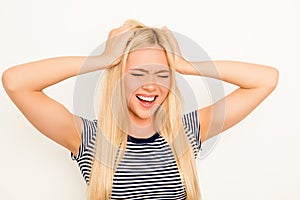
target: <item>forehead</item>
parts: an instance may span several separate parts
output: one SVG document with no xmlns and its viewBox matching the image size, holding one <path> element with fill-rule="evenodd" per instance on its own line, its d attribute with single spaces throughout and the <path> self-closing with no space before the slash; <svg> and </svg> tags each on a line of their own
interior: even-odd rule
<svg viewBox="0 0 300 200">
<path fill-rule="evenodd" d="M 155 47 L 157 46 L 153 47 L 148 47 L 139 49 L 129 53 L 128 58 L 126 64 L 126 71 L 133 69 L 139 66 L 150 66 L 154 64 L 154 65 L 165 66 L 167 67 L 168 66 L 168 62 L 165 51 L 160 47 Z"/>
</svg>

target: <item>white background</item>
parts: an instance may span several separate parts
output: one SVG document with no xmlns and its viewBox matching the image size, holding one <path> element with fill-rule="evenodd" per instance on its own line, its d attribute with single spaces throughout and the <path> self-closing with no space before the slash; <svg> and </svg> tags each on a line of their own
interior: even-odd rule
<svg viewBox="0 0 300 200">
<path fill-rule="evenodd" d="M 106 39 L 107 33 L 110 29 L 120 25 L 126 19 L 133 18 L 152 26 L 166 26 L 189 37 L 203 47 L 210 57 L 215 60 L 236 60 L 263 64 L 276 67 L 280 72 L 280 79 L 276 90 L 243 121 L 224 133 L 211 153 L 206 157 L 198 162 L 199 176 L 203 200 L 218 200 L 222 199 L 239 200 L 280 200 L 284 199 L 295 200 L 300 199 L 300 162 L 299 93 L 297 78 L 300 72 L 299 52 L 300 40 L 300 3 L 296 0 L 225 0 L 187 0 L 183 1 L 165 0 L 138 1 L 130 0 L 123 1 L 63 0 L 42 1 L 38 0 L 19 1 L 15 0 L 0 0 L 0 73 L 11 66 L 35 60 L 66 55 L 88 55 Z M 0 90 L 0 117 L 1 121 L 0 156 L 0 199 L 11 200 L 23 199 L 38 200 L 82 200 L 85 196 L 86 187 L 75 162 L 71 161 L 68 151 L 48 139 L 38 132 L 21 114 L 9 99 L 1 85 Z M 69 79 L 46 90 L 48 94 L 72 110 L 74 79 Z"/>
</svg>

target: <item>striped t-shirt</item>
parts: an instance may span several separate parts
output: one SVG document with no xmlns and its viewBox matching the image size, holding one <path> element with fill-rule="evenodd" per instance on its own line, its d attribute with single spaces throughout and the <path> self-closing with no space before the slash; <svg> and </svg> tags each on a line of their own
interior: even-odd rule
<svg viewBox="0 0 300 200">
<path fill-rule="evenodd" d="M 177 165 L 170 147 L 164 138 L 162 138 L 157 132 L 154 135 L 146 139 L 135 138 L 128 135 L 126 150 L 123 157 L 120 162 L 114 175 L 111 199 L 130 199 L 135 200 L 150 199 L 167 200 L 165 199 L 184 200 L 186 197 L 185 190 L 180 177 Z M 97 126 L 97 120 L 89 120 L 82 117 L 83 123 L 82 139 L 78 155 L 75 157 L 72 153 L 71 155 L 72 159 L 77 161 L 81 172 L 87 184 L 89 183 L 95 144 L 96 140 Z M 184 115 L 182 119 L 184 128 L 185 131 L 193 149 L 195 159 L 196 158 L 201 147 L 200 134 L 200 126 L 198 118 L 197 111 L 193 111 Z"/>
</svg>

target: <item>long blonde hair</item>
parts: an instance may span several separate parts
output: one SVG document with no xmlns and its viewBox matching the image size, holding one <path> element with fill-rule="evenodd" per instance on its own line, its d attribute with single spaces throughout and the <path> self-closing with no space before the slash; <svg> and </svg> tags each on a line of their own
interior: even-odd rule
<svg viewBox="0 0 300 200">
<path fill-rule="evenodd" d="M 118 66 L 106 69 L 101 84 L 102 87 L 98 119 L 98 128 L 95 152 L 88 190 L 88 200 L 105 200 L 110 199 L 112 188 L 114 174 L 126 148 L 127 142 L 126 126 L 128 122 L 128 106 L 126 100 L 123 82 L 121 80 L 124 75 L 127 58 L 129 53 L 139 48 L 146 47 L 153 45 L 158 45 L 164 49 L 171 69 L 170 79 L 171 79 L 169 94 L 155 113 L 155 122 L 163 122 L 163 125 L 157 125 L 157 130 L 170 146 L 174 155 L 180 174 L 182 182 L 186 190 L 187 200 L 200 200 L 201 198 L 194 156 L 191 146 L 183 129 L 180 93 L 175 80 L 173 46 L 169 41 L 167 37 L 160 29 L 156 28 L 147 27 L 137 21 L 130 20 L 125 23 L 134 25 L 133 28 L 135 32 L 134 36 L 128 43 L 120 63 Z"/>
</svg>

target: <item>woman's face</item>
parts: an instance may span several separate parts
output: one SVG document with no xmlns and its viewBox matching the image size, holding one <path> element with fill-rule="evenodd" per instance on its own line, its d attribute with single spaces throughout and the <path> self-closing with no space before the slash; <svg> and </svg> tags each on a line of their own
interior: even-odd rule
<svg viewBox="0 0 300 200">
<path fill-rule="evenodd" d="M 161 47 L 157 46 L 151 46 L 153 47 L 142 48 L 138 50 L 132 52 L 128 55 L 128 59 L 126 65 L 125 75 L 124 79 L 125 87 L 126 97 L 128 104 L 130 117 L 136 123 L 141 125 L 151 123 L 151 117 L 158 107 L 164 101 L 168 94 L 170 85 L 170 70 L 165 52 Z"/>
</svg>

